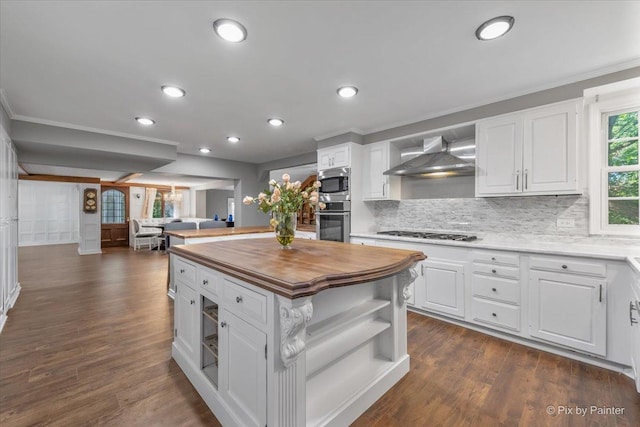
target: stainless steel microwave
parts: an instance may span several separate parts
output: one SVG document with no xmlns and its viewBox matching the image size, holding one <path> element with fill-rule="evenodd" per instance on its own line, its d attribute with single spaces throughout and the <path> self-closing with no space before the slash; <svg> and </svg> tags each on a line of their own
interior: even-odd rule
<svg viewBox="0 0 640 427">
<path fill-rule="evenodd" d="M 322 183 L 319 192 L 322 195 L 349 195 L 350 168 L 338 168 L 321 171 L 318 174 L 318 180 Z"/>
</svg>

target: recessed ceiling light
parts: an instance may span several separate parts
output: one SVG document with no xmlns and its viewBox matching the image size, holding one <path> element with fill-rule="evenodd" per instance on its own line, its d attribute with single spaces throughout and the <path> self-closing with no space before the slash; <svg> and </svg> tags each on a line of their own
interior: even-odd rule
<svg viewBox="0 0 640 427">
<path fill-rule="evenodd" d="M 149 118 L 141 117 L 136 117 L 135 119 L 138 123 L 143 125 L 148 126 L 155 124 L 155 121 Z"/>
<path fill-rule="evenodd" d="M 344 87 L 340 87 L 337 91 L 338 95 L 344 98 L 350 98 L 354 96 L 358 93 L 358 89 L 354 86 L 342 86 Z"/>
<path fill-rule="evenodd" d="M 228 138 L 227 136 L 227 141 L 231 143 L 236 143 L 240 141 L 240 138 L 235 136 L 229 136 Z"/>
<path fill-rule="evenodd" d="M 243 25 L 236 21 L 229 19 L 219 19 L 213 22 L 213 26 L 214 30 L 218 36 L 227 41 L 237 43 L 245 40 L 247 36 L 247 30 Z"/>
<path fill-rule="evenodd" d="M 200 148 L 200 150 L 199 150 L 201 153 L 206 154 L 210 152 L 211 150 L 208 148 Z"/>
<path fill-rule="evenodd" d="M 275 127 L 278 127 L 284 124 L 284 122 L 282 119 L 276 118 L 272 118 L 268 119 L 268 121 L 269 124 Z"/>
<path fill-rule="evenodd" d="M 182 89 L 178 87 L 169 85 L 165 85 L 161 87 L 161 90 L 167 95 L 175 98 L 182 97 L 186 95 L 186 92 Z"/>
<path fill-rule="evenodd" d="M 510 16 L 501 16 L 489 20 L 480 25 L 476 31 L 476 36 L 478 39 L 483 41 L 488 40 L 492 40 L 502 36 L 508 32 L 513 26 L 515 19 Z"/>
</svg>

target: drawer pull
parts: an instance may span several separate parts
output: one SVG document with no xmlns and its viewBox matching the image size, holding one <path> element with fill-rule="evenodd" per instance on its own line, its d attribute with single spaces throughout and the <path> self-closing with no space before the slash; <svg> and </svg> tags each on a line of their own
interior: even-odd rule
<svg viewBox="0 0 640 427">
<path fill-rule="evenodd" d="M 496 288 L 492 288 L 493 293 L 494 292 L 497 292 L 497 289 Z"/>
<path fill-rule="evenodd" d="M 180 269 L 180 273 L 182 274 L 186 272 L 185 271 L 184 269 Z"/>
<path fill-rule="evenodd" d="M 562 269 L 566 269 L 565 270 L 569 267 L 566 265 L 562 265 Z"/>
<path fill-rule="evenodd" d="M 243 300 L 242 296 L 237 296 L 236 299 L 236 303 L 241 303 Z"/>
<path fill-rule="evenodd" d="M 633 316 L 633 310 L 637 310 L 633 301 L 631 301 L 630 304 L 629 317 L 630 315 L 630 322 L 631 326 L 638 323 L 638 322 Z"/>
<path fill-rule="evenodd" d="M 492 273 L 496 274 L 497 272 L 497 270 L 496 269 L 492 269 Z"/>
<path fill-rule="evenodd" d="M 496 258 L 495 257 L 491 257 L 492 262 L 493 261 L 496 261 Z"/>
<path fill-rule="evenodd" d="M 497 315 L 495 312 L 493 313 L 492 314 L 493 317 L 497 317 Z"/>
<path fill-rule="evenodd" d="M 602 295 L 603 287 L 601 283 L 599 286 L 599 302 L 602 302 Z"/>
<path fill-rule="evenodd" d="M 227 324 L 225 321 L 222 321 L 220 324 L 221 328 L 225 328 Z"/>
<path fill-rule="evenodd" d="M 195 304 L 195 300 L 190 300 L 190 304 L 192 305 Z"/>
<path fill-rule="evenodd" d="M 204 285 L 208 285 L 208 281 L 207 279 L 203 279 L 202 284 Z"/>
</svg>

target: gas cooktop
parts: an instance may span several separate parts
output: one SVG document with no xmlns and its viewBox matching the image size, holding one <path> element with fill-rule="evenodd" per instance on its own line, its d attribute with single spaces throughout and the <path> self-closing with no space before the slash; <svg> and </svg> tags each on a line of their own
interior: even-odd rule
<svg viewBox="0 0 640 427">
<path fill-rule="evenodd" d="M 472 241 L 477 239 L 477 236 L 460 234 L 448 233 L 425 232 L 415 231 L 398 231 L 394 230 L 392 231 L 386 231 L 376 233 L 382 235 L 387 235 L 403 237 L 407 237 L 427 239 L 447 240 L 462 241 Z"/>
</svg>

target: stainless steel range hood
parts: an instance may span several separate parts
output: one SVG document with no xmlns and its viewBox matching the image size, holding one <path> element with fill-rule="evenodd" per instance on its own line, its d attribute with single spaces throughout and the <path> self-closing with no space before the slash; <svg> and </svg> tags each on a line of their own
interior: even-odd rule
<svg viewBox="0 0 640 427">
<path fill-rule="evenodd" d="M 468 175 L 473 175 L 475 172 L 475 163 L 466 160 L 451 154 L 450 151 L 463 149 L 468 147 L 450 147 L 448 142 L 444 140 L 442 136 L 424 139 L 422 154 L 418 150 L 418 155 L 384 172 L 385 175 L 413 176 L 434 177 Z M 475 145 L 471 146 L 475 152 Z M 413 153 L 417 153 L 414 149 Z"/>
</svg>

